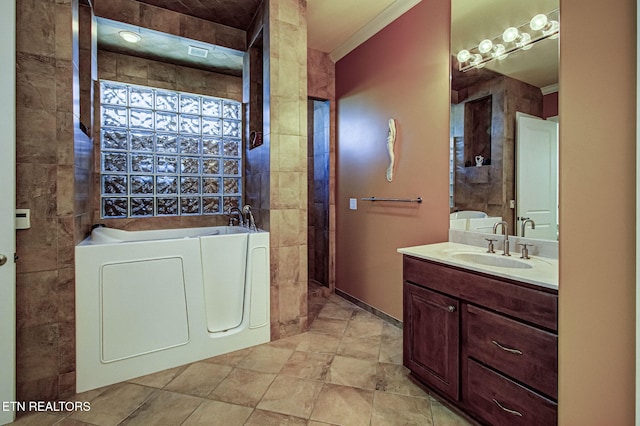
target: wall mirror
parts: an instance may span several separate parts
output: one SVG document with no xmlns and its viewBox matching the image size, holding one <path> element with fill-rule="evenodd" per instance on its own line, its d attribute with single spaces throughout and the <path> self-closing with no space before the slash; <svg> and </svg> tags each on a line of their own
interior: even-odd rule
<svg viewBox="0 0 640 426">
<path fill-rule="evenodd" d="M 522 224 L 528 217 L 535 222 L 535 230 L 526 222 L 525 237 L 552 240 L 558 240 L 558 183 L 557 154 L 559 117 L 557 112 L 560 20 L 559 15 L 559 0 L 484 0 L 452 0 L 451 49 L 451 132 L 450 192 L 451 228 L 491 233 L 495 221 L 506 220 L 510 235 L 522 235 Z"/>
</svg>

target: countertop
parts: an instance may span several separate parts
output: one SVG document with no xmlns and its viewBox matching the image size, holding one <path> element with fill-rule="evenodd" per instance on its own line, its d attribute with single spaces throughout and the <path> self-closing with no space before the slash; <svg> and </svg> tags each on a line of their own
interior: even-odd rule
<svg viewBox="0 0 640 426">
<path fill-rule="evenodd" d="M 502 257 L 502 250 L 496 250 L 496 254 L 488 254 L 486 248 L 471 245 L 449 242 L 430 244 L 396 249 L 400 253 L 408 255 L 466 269 L 470 271 L 480 272 L 496 276 L 519 281 L 551 289 L 558 290 L 558 259 L 533 256 L 529 259 L 520 259 L 520 253 L 512 253 L 511 259 L 531 265 L 531 268 L 515 268 L 481 264 L 471 261 L 467 261 L 460 258 L 460 253 L 476 253 L 488 256 L 495 256 Z"/>
</svg>

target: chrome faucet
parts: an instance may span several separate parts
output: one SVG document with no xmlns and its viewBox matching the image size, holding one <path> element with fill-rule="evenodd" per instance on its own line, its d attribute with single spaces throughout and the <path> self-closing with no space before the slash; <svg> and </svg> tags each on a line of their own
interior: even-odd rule
<svg viewBox="0 0 640 426">
<path fill-rule="evenodd" d="M 503 255 L 506 256 L 510 256 L 509 250 L 508 229 L 508 225 L 506 221 L 501 221 L 496 223 L 495 222 L 493 229 L 493 233 L 495 234 L 497 233 L 497 229 L 499 225 L 502 225 L 502 232 L 504 236 L 504 250 Z"/>
<path fill-rule="evenodd" d="M 244 214 L 248 217 L 247 222 L 247 226 L 248 226 L 250 230 L 257 231 L 257 228 L 255 222 L 254 217 L 251 210 L 251 206 L 249 205 L 245 205 L 242 210 Z"/>
<path fill-rule="evenodd" d="M 521 226 L 521 237 L 525 237 L 525 228 L 527 223 L 531 223 L 531 229 L 534 230 L 535 228 L 535 223 L 532 219 L 528 218 L 521 218 L 522 221 Z"/>
<path fill-rule="evenodd" d="M 244 227 L 244 221 L 242 212 L 238 207 L 234 206 L 229 209 L 227 214 L 229 215 L 229 226 L 233 226 L 233 219 L 232 214 L 236 213 L 238 217 L 238 221 L 240 226 Z"/>
</svg>

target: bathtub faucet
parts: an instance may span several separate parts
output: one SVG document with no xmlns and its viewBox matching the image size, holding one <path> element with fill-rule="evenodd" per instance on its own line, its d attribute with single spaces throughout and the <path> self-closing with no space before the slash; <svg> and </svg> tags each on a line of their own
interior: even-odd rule
<svg viewBox="0 0 640 426">
<path fill-rule="evenodd" d="M 234 206 L 229 209 L 227 214 L 229 215 L 229 226 L 233 226 L 233 213 L 237 214 L 238 220 L 239 225 L 243 227 L 245 226 L 242 212 L 239 208 Z"/>
<path fill-rule="evenodd" d="M 254 217 L 251 210 L 251 206 L 249 205 L 245 205 L 242 210 L 243 212 L 247 217 L 247 226 L 248 226 L 250 230 L 257 231 L 257 228 L 255 222 Z"/>
</svg>

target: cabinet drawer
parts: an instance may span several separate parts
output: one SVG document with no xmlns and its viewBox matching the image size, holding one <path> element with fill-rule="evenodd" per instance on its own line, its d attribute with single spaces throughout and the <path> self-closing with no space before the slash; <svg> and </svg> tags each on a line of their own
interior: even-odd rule
<svg viewBox="0 0 640 426">
<path fill-rule="evenodd" d="M 530 326 L 474 306 L 466 305 L 465 314 L 465 320 L 467 355 L 476 359 L 504 373 L 509 376 L 534 388 L 557 400 L 557 335 Z"/>
<path fill-rule="evenodd" d="M 479 304 L 494 310 L 552 330 L 557 332 L 557 294 L 524 286 L 520 283 L 504 279 L 498 279 L 478 273 L 467 272 L 457 268 L 411 257 L 404 255 L 403 260 L 403 271 L 405 280 L 439 291 L 470 302 Z"/>
<path fill-rule="evenodd" d="M 467 402 L 480 417 L 493 426 L 505 425 L 512 426 L 544 426 L 557 425 L 557 404 L 533 392 L 473 361 L 469 360 L 466 384 L 467 388 Z"/>
</svg>

